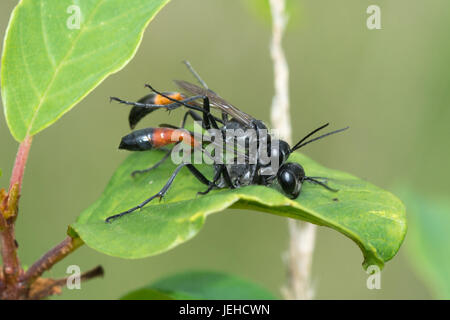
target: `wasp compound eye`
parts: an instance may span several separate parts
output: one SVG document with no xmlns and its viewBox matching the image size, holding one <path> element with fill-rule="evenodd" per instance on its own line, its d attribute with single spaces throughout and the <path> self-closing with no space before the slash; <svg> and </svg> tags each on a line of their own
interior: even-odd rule
<svg viewBox="0 0 450 320">
<path fill-rule="evenodd" d="M 271 157 L 278 157 L 279 161 L 280 166 L 281 165 L 286 161 L 289 156 L 290 152 L 290 149 L 289 144 L 282 140 L 273 140 L 271 144 Z"/>
<path fill-rule="evenodd" d="M 152 147 L 152 142 L 153 128 L 149 128 L 145 129 L 137 130 L 123 137 L 120 142 L 119 149 L 123 149 L 131 151 L 141 151 L 150 150 Z"/>
<path fill-rule="evenodd" d="M 298 197 L 299 193 L 300 193 L 305 174 L 303 167 L 299 164 L 295 163 L 284 163 L 280 168 L 278 172 L 277 177 L 279 183 L 285 193 L 290 197 L 294 199 Z"/>
</svg>

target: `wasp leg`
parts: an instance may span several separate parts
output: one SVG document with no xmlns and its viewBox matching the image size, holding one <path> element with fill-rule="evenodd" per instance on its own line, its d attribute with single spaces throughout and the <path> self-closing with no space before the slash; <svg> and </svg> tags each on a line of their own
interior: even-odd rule
<svg viewBox="0 0 450 320">
<path fill-rule="evenodd" d="M 188 103 L 202 98 L 204 96 L 195 96 L 180 100 L 176 100 L 172 98 L 168 98 L 169 100 L 174 101 L 174 103 L 163 105 L 144 103 L 138 102 L 128 101 L 115 97 L 110 97 L 110 100 L 113 100 L 123 104 L 130 105 L 137 107 L 145 108 L 150 110 L 165 109 L 170 111 L 178 108 L 184 106 L 190 109 L 198 111 L 203 112 L 203 108 L 198 106 L 193 105 L 189 105 Z M 168 96 L 163 94 L 159 94 L 167 98 Z"/>
<path fill-rule="evenodd" d="M 208 115 L 209 119 L 208 125 L 211 124 L 214 129 L 220 130 L 215 119 L 210 112 L 210 109 L 209 98 L 205 96 L 203 99 L 203 107 L 206 112 L 204 115 Z M 235 189 L 236 187 L 233 183 L 231 179 L 229 174 L 228 169 L 225 164 L 220 164 L 221 167 L 219 171 L 221 172 L 227 185 L 232 189 Z M 222 131 L 222 138 L 224 142 L 226 139 L 226 135 L 224 131 Z"/>
<path fill-rule="evenodd" d="M 188 110 L 185 114 L 182 121 L 181 126 L 181 128 L 185 128 L 186 120 L 187 122 L 187 117 L 190 116 L 193 120 L 198 122 L 202 122 L 202 128 L 204 129 L 208 129 L 205 125 L 201 116 L 196 112 L 192 110 Z M 219 119 L 210 115 L 210 117 L 213 117 L 217 125 L 217 122 L 221 123 L 223 122 Z"/>
<path fill-rule="evenodd" d="M 172 151 L 172 149 L 170 149 L 164 156 L 164 157 L 151 167 L 141 170 L 136 170 L 131 173 L 132 178 L 133 176 L 134 178 L 136 174 L 141 174 L 146 173 L 158 167 L 168 159 Z M 182 127 L 178 127 L 165 124 L 163 126 L 167 127 L 180 128 L 184 128 L 187 120 L 187 117 L 190 116 L 195 121 L 202 121 L 202 119 L 197 113 L 192 110 L 188 110 L 185 114 L 182 121 L 181 126 Z"/>
<path fill-rule="evenodd" d="M 197 192 L 197 195 L 205 195 L 209 193 L 215 186 L 216 188 L 216 184 L 212 184 L 204 191 Z"/>
<path fill-rule="evenodd" d="M 236 187 L 233 183 L 229 174 L 228 169 L 225 165 L 226 164 L 222 164 L 223 172 L 223 176 L 226 183 L 231 189 L 235 189 Z"/>
<path fill-rule="evenodd" d="M 169 107 L 168 110 L 177 108 L 182 105 L 189 109 L 198 111 L 203 113 L 204 115 L 203 121 L 206 129 L 210 128 L 209 122 L 212 121 L 216 123 L 216 118 L 210 113 L 209 104 L 209 97 L 202 95 L 193 96 L 183 100 L 176 100 L 158 91 L 148 84 L 144 85 L 155 93 L 160 95 L 164 97 L 169 100 L 175 103 L 166 105 L 158 107 Z M 203 108 L 195 105 L 188 104 L 188 102 L 194 101 L 199 99 L 203 99 Z M 209 108 L 204 108 L 206 104 Z M 123 103 L 130 104 L 125 102 Z M 113 99 L 117 101 L 119 100 Z M 130 103 L 134 105 L 136 104 Z"/>
<path fill-rule="evenodd" d="M 157 193 L 144 201 L 138 205 L 130 209 L 115 215 L 106 218 L 105 222 L 109 223 L 112 220 L 118 218 L 142 208 L 147 204 L 153 200 L 153 199 L 158 198 L 162 199 L 173 182 L 176 176 L 180 171 L 186 164 L 180 164 L 175 170 L 167 182 L 161 190 Z"/>
<path fill-rule="evenodd" d="M 183 100 L 177 100 L 157 91 L 147 84 L 146 86 L 156 93 L 168 99 L 174 103 L 164 105 L 152 104 L 148 103 L 136 102 L 124 100 L 116 97 L 110 97 L 111 102 L 113 100 L 118 102 L 122 104 L 130 105 L 141 108 L 152 110 L 162 109 L 166 109 L 167 111 L 171 111 L 176 109 L 182 106 L 184 106 L 189 109 L 204 113 L 206 112 L 202 107 L 187 103 L 204 98 L 204 96 L 199 95 L 190 97 Z M 213 116 L 210 114 L 214 119 L 214 120 L 218 122 L 223 123 L 223 121 L 218 118 Z"/>
<path fill-rule="evenodd" d="M 170 149 L 164 156 L 164 157 L 151 167 L 141 170 L 136 170 L 131 173 L 132 178 L 133 177 L 137 174 L 141 174 L 146 173 L 158 167 L 168 159 L 172 151 L 172 149 Z M 200 116 L 192 110 L 188 110 L 185 114 L 182 121 L 181 126 L 180 128 L 184 128 L 187 120 L 187 117 L 190 116 L 195 120 L 193 121 L 200 121 L 202 120 Z M 169 125 L 164 125 L 167 126 Z"/>
<path fill-rule="evenodd" d="M 157 168 L 158 167 L 168 159 L 171 154 L 172 150 L 171 148 L 164 156 L 164 157 L 152 166 L 148 168 L 140 170 L 136 170 L 131 173 L 131 176 L 134 177 L 138 174 L 142 174 L 150 171 Z"/>
<path fill-rule="evenodd" d="M 186 123 L 187 119 L 188 115 L 189 116 L 195 121 L 202 121 L 202 118 L 197 113 L 192 110 L 188 110 L 185 114 L 182 121 L 181 126 L 181 128 L 185 128 Z"/>
<path fill-rule="evenodd" d="M 216 119 L 210 112 L 210 107 L 209 98 L 206 96 L 194 96 L 190 98 L 183 100 L 179 101 L 172 98 L 156 90 L 148 84 L 144 85 L 154 92 L 170 100 L 175 102 L 175 104 L 181 104 L 188 108 L 198 111 L 203 112 L 204 117 L 203 118 L 203 124 L 206 129 L 210 129 L 212 124 L 213 129 L 220 129 L 217 124 Z M 224 178 L 226 182 L 230 188 L 234 189 L 235 187 L 232 182 L 226 166 L 222 164 L 223 168 L 224 168 L 223 172 Z M 201 108 L 187 104 L 188 99 L 196 100 L 201 98 L 203 101 L 203 108 Z M 223 132 L 223 137 L 225 140 L 225 132 Z M 165 105 L 168 106 L 170 105 Z"/>
<path fill-rule="evenodd" d="M 329 187 L 326 183 L 316 180 L 317 178 L 326 179 L 328 178 L 314 177 L 305 177 L 304 180 L 307 181 L 312 182 L 312 183 L 320 185 L 326 189 L 333 192 L 337 192 L 340 190 Z"/>
<path fill-rule="evenodd" d="M 161 190 L 157 193 L 144 201 L 138 205 L 125 211 L 115 215 L 112 215 L 104 220 L 108 223 L 115 219 L 123 216 L 133 212 L 139 209 L 141 209 L 150 202 L 156 198 L 162 199 L 165 195 L 172 184 L 174 180 L 182 168 L 186 166 L 190 171 L 198 180 L 204 184 L 209 185 L 211 182 L 197 169 L 191 164 L 182 163 L 178 166 L 172 174 L 169 179 Z"/>
<path fill-rule="evenodd" d="M 220 177 L 223 171 L 223 167 L 219 167 L 221 168 L 216 172 L 214 177 L 213 178 L 212 183 L 211 181 L 208 187 L 205 191 L 199 192 L 198 191 L 197 195 L 204 195 L 208 194 L 211 190 L 215 188 L 219 188 L 216 183 Z"/>
<path fill-rule="evenodd" d="M 198 180 L 204 184 L 209 186 L 212 182 L 207 178 L 195 167 L 191 164 L 187 164 L 186 166 L 190 171 Z"/>
<path fill-rule="evenodd" d="M 207 130 L 211 128 L 210 122 L 214 128 L 219 129 L 217 123 L 218 122 L 223 123 L 223 121 L 215 117 L 211 114 L 210 110 L 209 97 L 202 95 L 193 96 L 183 100 L 177 100 L 163 93 L 158 91 L 148 84 L 144 85 L 155 93 L 169 100 L 174 102 L 173 104 L 163 105 L 154 105 L 131 102 L 126 101 L 113 97 L 111 99 L 125 104 L 129 104 L 146 108 L 167 108 L 168 110 L 172 110 L 177 108 L 182 105 L 189 109 L 197 111 L 202 112 L 204 116 L 203 119 L 204 126 Z M 203 102 L 203 108 L 195 105 L 188 104 L 188 102 L 194 101 L 202 98 Z"/>
<path fill-rule="evenodd" d="M 233 183 L 231 179 L 229 174 L 228 169 L 225 164 L 221 164 L 220 172 L 222 172 L 222 174 L 226 183 L 231 189 L 235 189 L 236 187 Z M 214 118 L 212 118 L 211 124 L 213 125 L 214 129 L 219 129 L 216 122 Z M 208 112 L 209 110 L 209 100 L 207 97 L 205 101 L 205 107 L 207 104 Z M 222 137 L 225 142 L 226 137 L 225 136 L 225 132 L 222 131 Z M 210 191 L 209 189 L 208 193 Z"/>
</svg>

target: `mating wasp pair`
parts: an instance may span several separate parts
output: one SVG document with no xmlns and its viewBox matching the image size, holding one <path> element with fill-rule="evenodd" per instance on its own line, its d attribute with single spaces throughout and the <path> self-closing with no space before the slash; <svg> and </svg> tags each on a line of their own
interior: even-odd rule
<svg viewBox="0 0 450 320">
<path fill-rule="evenodd" d="M 189 141 L 190 147 L 199 148 L 205 152 L 201 141 L 191 132 L 184 129 L 188 117 L 200 122 L 204 130 L 216 129 L 223 134 L 225 148 L 234 149 L 234 142 L 227 141 L 225 135 L 228 130 L 242 130 L 245 139 L 250 137 L 245 136 L 248 129 L 252 129 L 257 133 L 256 144 L 256 161 L 244 163 L 230 163 L 214 162 L 214 175 L 212 179 L 208 179 L 194 164 L 184 162 L 178 165 L 161 190 L 133 208 L 107 218 L 107 222 L 140 209 L 157 197 L 162 199 L 173 183 L 178 173 L 185 167 L 189 170 L 191 174 L 208 188 L 204 191 L 198 193 L 204 195 L 214 189 L 229 188 L 233 189 L 251 185 L 271 185 L 276 179 L 286 195 L 294 199 L 298 197 L 305 181 L 317 184 L 331 191 L 338 191 L 327 186 L 326 178 L 307 176 L 301 164 L 287 161 L 290 155 L 295 151 L 308 144 L 328 136 L 348 129 L 348 127 L 337 130 L 312 138 L 314 134 L 328 126 L 328 123 L 316 129 L 309 133 L 292 147 L 286 142 L 271 135 L 267 136 L 267 142 L 264 146 L 266 154 L 278 159 L 279 166 L 277 171 L 270 174 L 262 174 L 269 164 L 261 162 L 259 155 L 261 142 L 257 132 L 268 129 L 263 122 L 254 118 L 226 101 L 208 87 L 188 62 L 184 62 L 201 86 L 184 81 L 176 80 L 175 84 L 187 94 L 176 92 L 159 92 L 150 85 L 146 85 L 152 92 L 135 103 L 114 97 L 110 99 L 120 103 L 133 106 L 129 115 L 129 124 L 132 130 L 142 118 L 159 109 L 170 111 L 183 107 L 187 109 L 180 127 L 165 124 L 155 128 L 147 128 L 134 131 L 122 138 L 118 148 L 133 151 L 144 151 Z M 155 169 L 170 157 L 172 150 L 171 148 L 159 162 L 147 169 L 134 171 L 132 175 L 145 173 Z M 220 113 L 220 118 L 213 115 L 212 108 Z M 177 137 L 173 139 L 175 132 Z"/>
</svg>

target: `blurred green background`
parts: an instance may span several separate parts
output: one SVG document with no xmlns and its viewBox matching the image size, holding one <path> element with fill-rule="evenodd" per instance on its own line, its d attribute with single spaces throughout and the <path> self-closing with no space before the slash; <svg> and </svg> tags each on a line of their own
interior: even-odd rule
<svg viewBox="0 0 450 320">
<path fill-rule="evenodd" d="M 356 0 L 339 1 L 292 0 L 293 14 L 284 42 L 289 64 L 293 135 L 298 138 L 328 120 L 335 128 L 349 125 L 352 129 L 344 135 L 309 146 L 303 152 L 326 166 L 347 171 L 394 192 L 396 185 L 406 186 L 422 196 L 435 195 L 447 196 L 450 190 L 450 153 L 448 145 L 450 112 L 450 44 L 447 37 L 450 26 L 450 2 L 446 0 L 421 1 L 417 0 L 377 1 L 382 11 L 382 30 L 368 31 L 366 8 L 375 1 Z M 68 225 L 99 196 L 114 170 L 128 153 L 117 150 L 119 139 L 129 131 L 126 120 L 128 108 L 109 103 L 108 97 L 112 95 L 132 100 L 147 94 L 143 86 L 147 82 L 162 90 L 174 90 L 171 79 L 192 79 L 180 61 L 187 58 L 212 88 L 241 109 L 268 123 L 273 89 L 272 66 L 269 53 L 270 23 L 253 7 L 255 0 L 172 0 L 150 25 L 135 57 L 123 70 L 107 79 L 75 108 L 52 126 L 35 137 L 26 172 L 17 231 L 20 259 L 28 266 L 47 250 L 63 239 Z M 74 299 L 95 298 L 113 299 L 163 276 L 187 269 L 210 269 L 235 273 L 259 283 L 276 293 L 285 282 L 285 269 L 281 258 L 288 245 L 287 222 L 284 218 L 256 212 L 229 210 L 210 217 L 201 233 L 192 240 L 164 254 L 141 260 L 124 260 L 103 255 L 84 246 L 49 272 L 47 276 L 61 278 L 70 264 L 78 264 L 84 271 L 100 264 L 106 269 L 105 278 L 82 283 L 82 290 L 65 290 L 60 298 Z M 382 271 L 382 290 L 368 290 L 360 250 L 353 242 L 331 229 L 319 228 L 313 267 L 313 280 L 318 299 L 432 299 L 432 293 L 412 267 L 407 255 L 410 232 L 398 254 Z M 2 112 L 0 118 L 0 167 L 4 172 L 0 184 L 6 188 L 18 145 L 11 136 Z M 17 1 L 0 2 L 0 35 L 3 39 L 10 14 Z M 169 122 L 178 123 L 180 116 L 161 112 L 144 121 L 141 126 Z"/>
</svg>

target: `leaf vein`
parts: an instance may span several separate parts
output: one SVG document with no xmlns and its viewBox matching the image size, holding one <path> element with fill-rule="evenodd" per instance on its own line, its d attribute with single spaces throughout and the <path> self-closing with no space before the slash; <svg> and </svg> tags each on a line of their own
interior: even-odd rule
<svg viewBox="0 0 450 320">
<path fill-rule="evenodd" d="M 33 116 L 28 128 L 26 135 L 27 136 L 29 135 L 34 122 L 41 107 L 47 97 L 48 93 L 60 71 L 63 66 L 64 61 L 73 51 L 82 34 L 86 31 L 86 26 L 85 28 L 83 24 L 83 27 L 77 35 L 68 51 L 59 63 L 55 70 L 53 75 L 37 106 L 33 109 Z M 105 0 L 97 1 L 97 4 L 92 11 L 87 21 L 91 20 L 97 11 L 99 7 L 103 4 Z"/>
<path fill-rule="evenodd" d="M 44 47 L 47 53 L 47 56 L 52 66 L 55 67 L 56 65 L 56 63 L 55 58 L 51 52 L 48 41 L 45 24 L 44 25 L 43 8 L 43 1 L 41 0 L 40 3 L 40 16 L 41 28 L 43 40 Z"/>
</svg>

